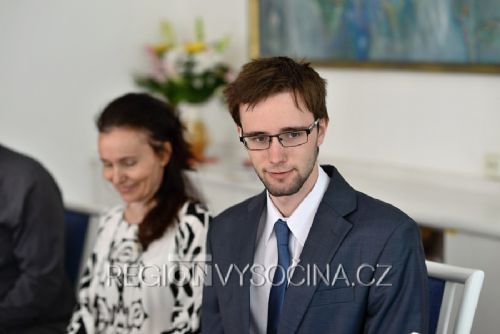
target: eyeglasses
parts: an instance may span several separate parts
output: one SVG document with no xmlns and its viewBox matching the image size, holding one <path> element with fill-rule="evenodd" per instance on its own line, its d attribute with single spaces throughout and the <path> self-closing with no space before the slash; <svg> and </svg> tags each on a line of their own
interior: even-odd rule
<svg viewBox="0 0 500 334">
<path fill-rule="evenodd" d="M 273 137 L 276 137 L 281 145 L 284 147 L 293 147 L 302 145 L 308 142 L 308 137 L 314 127 L 318 125 L 320 119 L 316 119 L 310 126 L 306 128 L 300 129 L 294 129 L 287 131 L 282 132 L 274 135 L 260 134 L 252 135 L 244 135 L 240 136 L 240 140 L 245 146 L 249 150 L 256 151 L 269 149 Z"/>
</svg>

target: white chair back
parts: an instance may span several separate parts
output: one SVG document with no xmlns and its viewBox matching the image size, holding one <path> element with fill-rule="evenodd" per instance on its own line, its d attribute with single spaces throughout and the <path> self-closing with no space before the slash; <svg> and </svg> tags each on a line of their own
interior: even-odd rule
<svg viewBox="0 0 500 334">
<path fill-rule="evenodd" d="M 472 269 L 434 262 L 426 261 L 428 276 L 445 281 L 445 289 L 440 310 L 436 334 L 446 334 L 450 333 L 459 334 L 469 334 L 471 330 L 475 313 L 484 279 L 484 271 Z M 457 289 L 463 284 L 463 292 L 460 300 L 457 302 L 458 296 Z M 456 315 L 453 311 L 456 303 Z"/>
</svg>

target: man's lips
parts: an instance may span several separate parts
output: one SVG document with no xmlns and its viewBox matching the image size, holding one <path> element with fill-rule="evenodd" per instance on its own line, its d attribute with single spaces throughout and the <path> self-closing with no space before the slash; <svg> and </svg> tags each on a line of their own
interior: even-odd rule
<svg viewBox="0 0 500 334">
<path fill-rule="evenodd" d="M 284 179 L 289 176 L 292 172 L 292 170 L 289 170 L 285 171 L 267 171 L 266 173 L 271 177 L 275 179 L 280 180 Z"/>
</svg>

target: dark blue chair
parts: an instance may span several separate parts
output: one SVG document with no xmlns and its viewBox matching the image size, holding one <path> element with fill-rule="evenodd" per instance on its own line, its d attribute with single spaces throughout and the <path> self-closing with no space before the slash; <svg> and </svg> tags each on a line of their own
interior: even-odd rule
<svg viewBox="0 0 500 334">
<path fill-rule="evenodd" d="M 429 329 L 428 334 L 435 334 L 437 328 L 444 292 L 446 282 L 443 280 L 431 277 L 428 278 L 429 302 Z"/>
<path fill-rule="evenodd" d="M 86 238 L 88 233 L 89 223 L 91 216 L 89 213 L 66 208 L 64 213 L 65 217 L 66 226 L 65 236 L 66 234 L 65 243 L 65 265 L 67 274 L 73 287 L 76 288 L 78 283 L 83 254 L 84 253 Z"/>
</svg>

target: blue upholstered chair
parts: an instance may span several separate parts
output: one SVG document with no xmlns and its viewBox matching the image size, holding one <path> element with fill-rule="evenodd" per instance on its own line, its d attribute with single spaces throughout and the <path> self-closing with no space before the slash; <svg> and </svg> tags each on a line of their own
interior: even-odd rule
<svg viewBox="0 0 500 334">
<path fill-rule="evenodd" d="M 445 334 L 449 333 L 460 334 L 469 334 L 471 330 L 478 301 L 484 278 L 484 272 L 480 270 L 476 270 L 428 261 L 426 262 L 428 273 L 430 315 L 429 320 L 429 334 Z M 457 287 L 463 285 L 463 290 L 461 296 L 457 293 Z"/>
<path fill-rule="evenodd" d="M 87 238 L 92 214 L 83 210 L 66 208 L 65 211 L 66 232 L 65 249 L 66 252 L 65 257 L 65 265 L 68 276 L 73 287 L 76 288 L 84 259 Z"/>
</svg>

